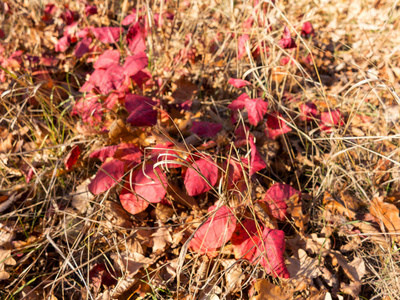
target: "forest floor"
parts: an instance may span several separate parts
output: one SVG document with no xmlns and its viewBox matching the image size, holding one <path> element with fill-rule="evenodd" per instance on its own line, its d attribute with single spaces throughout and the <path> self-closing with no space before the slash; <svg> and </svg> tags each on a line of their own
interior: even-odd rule
<svg viewBox="0 0 400 300">
<path fill-rule="evenodd" d="M 400 215 L 400 125 L 400 29 L 400 7 L 397 1 L 262 0 L 246 1 L 203 0 L 157 1 L 74 0 L 70 1 L 4 0 L 0 7 L 0 299 L 283 299 L 400 299 Z"/>
</svg>

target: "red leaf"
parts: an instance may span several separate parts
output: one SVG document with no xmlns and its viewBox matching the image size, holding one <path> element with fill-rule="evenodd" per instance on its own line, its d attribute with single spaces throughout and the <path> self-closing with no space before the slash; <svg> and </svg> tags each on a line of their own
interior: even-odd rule
<svg viewBox="0 0 400 300">
<path fill-rule="evenodd" d="M 111 145 L 113 146 L 108 146 L 94 151 L 91 153 L 89 157 L 92 158 L 96 158 L 102 161 L 103 162 L 105 162 L 106 159 L 110 157 L 114 157 L 115 154 L 118 148 L 118 145 Z"/>
<path fill-rule="evenodd" d="M 249 141 L 251 148 L 251 155 L 250 168 L 249 175 L 251 176 L 259 171 L 263 169 L 267 166 L 266 164 L 257 150 L 257 148 L 255 144 L 252 139 L 249 139 Z"/>
<path fill-rule="evenodd" d="M 126 108 L 130 114 L 127 120 L 131 125 L 136 126 L 154 126 L 157 122 L 157 112 L 154 108 L 157 104 L 156 102 L 149 98 L 137 95 L 132 94 L 128 94 L 125 99 L 125 104 Z"/>
<path fill-rule="evenodd" d="M 85 15 L 88 16 L 93 15 L 98 13 L 97 7 L 95 5 L 91 5 L 87 4 L 85 6 Z"/>
<path fill-rule="evenodd" d="M 136 12 L 133 12 L 133 13 L 125 17 L 121 23 L 121 25 L 126 26 L 127 26 L 135 22 L 136 20 Z"/>
<path fill-rule="evenodd" d="M 75 145 L 71 150 L 67 156 L 65 157 L 64 162 L 65 168 L 67 171 L 71 170 L 72 167 L 77 161 L 81 152 L 79 145 Z"/>
<path fill-rule="evenodd" d="M 248 114 L 249 123 L 255 126 L 262 120 L 264 115 L 267 113 L 268 103 L 264 101 L 264 100 L 260 98 L 255 98 L 257 99 L 247 99 L 245 102 L 245 106 L 247 110 Z"/>
<path fill-rule="evenodd" d="M 121 202 L 126 210 L 132 213 L 136 213 L 145 209 L 148 205 L 148 203 L 158 203 L 162 201 L 166 194 L 166 189 L 168 185 L 166 176 L 159 167 L 155 169 L 161 179 L 159 179 L 154 171 L 153 165 L 145 165 L 144 172 L 142 168 L 139 170 L 134 172 L 131 183 L 128 182 L 125 186 L 121 194 L 123 197 Z"/>
<path fill-rule="evenodd" d="M 3 30 L 3 29 L 0 28 L 0 38 L 3 39 L 5 38 L 5 34 Z"/>
<path fill-rule="evenodd" d="M 232 85 L 237 88 L 241 88 L 243 87 L 251 84 L 250 82 L 245 80 L 239 79 L 230 78 L 228 81 L 228 83 Z"/>
<path fill-rule="evenodd" d="M 234 215 L 230 209 L 226 206 L 223 206 L 216 210 L 217 206 L 212 206 L 207 210 L 210 214 L 206 222 L 197 229 L 192 239 L 189 244 L 189 247 L 200 254 L 204 254 L 215 255 L 215 250 L 224 245 L 231 238 L 236 226 L 236 220 Z"/>
<path fill-rule="evenodd" d="M 123 73 L 123 69 L 120 65 L 116 64 L 114 64 L 108 68 L 101 79 L 100 83 L 98 86 L 102 94 L 108 94 L 112 91 L 114 90 L 118 90 L 123 84 L 126 78 L 124 74 Z"/>
<path fill-rule="evenodd" d="M 67 36 L 64 36 L 58 40 L 57 44 L 55 46 L 55 51 L 58 52 L 64 52 L 69 48 L 70 44 L 70 38 L 67 34 Z"/>
<path fill-rule="evenodd" d="M 278 42 L 280 46 L 284 49 L 289 49 L 296 48 L 297 46 L 294 40 L 292 38 L 289 29 L 285 26 L 283 34 L 283 38 Z"/>
<path fill-rule="evenodd" d="M 94 69 L 106 69 L 116 64 L 119 64 L 120 54 L 121 53 L 117 50 L 108 50 L 101 54 L 93 65 Z"/>
<path fill-rule="evenodd" d="M 148 63 L 148 59 L 146 53 L 142 52 L 141 52 L 131 56 L 127 57 L 123 66 L 124 72 L 127 76 L 132 76 L 136 74 L 140 71 L 147 67 Z"/>
<path fill-rule="evenodd" d="M 264 101 L 260 98 L 252 99 L 245 93 L 243 93 L 227 107 L 231 109 L 232 110 L 234 110 L 246 108 L 248 115 L 249 123 L 255 126 L 259 123 L 258 122 L 262 120 L 264 115 L 267 113 L 268 103 Z"/>
<path fill-rule="evenodd" d="M 301 192 L 295 189 L 288 184 L 276 183 L 268 189 L 265 196 L 263 200 L 259 200 L 266 203 L 272 215 L 277 219 L 281 221 L 285 221 L 287 214 L 287 203 L 291 197 L 297 194 L 301 198 Z"/>
<path fill-rule="evenodd" d="M 173 151 L 174 147 L 174 145 L 172 142 L 168 142 L 164 144 L 159 144 L 155 145 L 151 151 L 151 154 L 156 157 L 156 161 L 158 162 L 163 161 L 175 161 L 179 159 L 173 155 L 179 156 L 177 152 Z M 181 164 L 171 163 L 167 163 L 162 166 L 166 166 L 168 168 L 177 168 L 181 167 Z"/>
<path fill-rule="evenodd" d="M 224 169 L 229 171 L 227 175 L 228 179 L 228 187 L 231 188 L 235 187 L 238 182 L 243 178 L 243 172 L 242 165 L 238 161 L 231 158 L 229 158 L 228 162 L 224 161 Z M 229 165 L 229 170 L 228 167 L 228 163 Z"/>
<path fill-rule="evenodd" d="M 49 3 L 50 4 L 46 4 L 44 11 L 44 13 L 48 15 L 52 15 L 57 11 L 57 7 L 53 4 Z"/>
<path fill-rule="evenodd" d="M 235 256 L 238 260 L 244 258 L 248 260 L 254 265 L 259 264 L 264 267 L 267 273 L 276 277 L 277 276 L 285 278 L 289 278 L 289 273 L 285 265 L 284 261 L 285 241 L 284 232 L 280 230 L 276 230 L 268 228 L 264 228 L 261 225 L 257 226 L 254 220 L 243 220 L 242 224 L 238 224 L 231 240 L 234 247 Z"/>
<path fill-rule="evenodd" d="M 310 22 L 306 22 L 302 25 L 301 34 L 302 36 L 309 37 L 310 35 L 314 37 L 315 36 L 315 32 L 311 23 Z"/>
<path fill-rule="evenodd" d="M 92 28 L 91 30 L 94 36 L 103 43 L 115 43 L 119 38 L 121 34 L 122 30 L 121 28 L 117 27 L 101 27 L 99 28 Z"/>
<path fill-rule="evenodd" d="M 188 168 L 184 176 L 184 184 L 187 191 L 190 196 L 195 196 L 203 193 L 208 191 L 217 183 L 218 177 L 218 168 L 216 164 L 208 157 L 204 157 L 197 160 L 192 164 L 192 168 Z M 200 174 L 202 174 L 208 182 L 206 182 Z"/>
<path fill-rule="evenodd" d="M 250 97 L 245 93 L 244 93 L 240 95 L 236 100 L 232 101 L 232 103 L 228 105 L 228 108 L 232 110 L 238 110 L 243 109 L 245 106 L 245 100 L 250 99 Z"/>
<path fill-rule="evenodd" d="M 138 147 L 133 144 L 127 143 L 123 143 L 119 145 L 114 157 L 119 159 L 123 161 L 129 165 L 135 164 L 139 164 L 141 161 L 142 153 Z"/>
<path fill-rule="evenodd" d="M 124 174 L 124 163 L 116 159 L 112 159 L 110 162 L 103 163 L 100 169 L 97 173 L 95 177 L 88 186 L 90 192 L 92 192 L 95 196 L 106 191 L 115 186 L 119 182 L 120 182 Z"/>
<path fill-rule="evenodd" d="M 246 44 L 249 40 L 250 39 L 249 35 L 245 34 L 238 38 L 238 54 L 237 59 L 240 60 L 246 53 Z"/>
<path fill-rule="evenodd" d="M 193 125 L 190 131 L 198 135 L 199 137 L 204 138 L 208 138 L 215 137 L 217 134 L 222 128 L 222 124 L 213 123 L 207 122 L 201 122 L 193 121 Z"/>
<path fill-rule="evenodd" d="M 131 76 L 132 81 L 134 81 L 138 86 L 138 87 L 142 89 L 144 84 L 151 78 L 151 73 L 147 70 L 144 70 L 137 72 L 135 75 Z"/>
<path fill-rule="evenodd" d="M 129 50 L 133 53 L 136 54 L 144 52 L 146 49 L 145 40 L 145 36 L 143 32 L 142 28 L 139 22 L 134 23 L 136 24 L 131 25 L 126 36 L 126 40 L 128 45 Z"/>
<path fill-rule="evenodd" d="M 137 197 L 131 187 L 130 183 L 126 182 L 123 189 L 122 190 L 120 196 L 120 200 L 121 204 L 125 210 L 132 214 L 137 214 L 143 211 L 149 206 L 149 202 L 144 200 L 141 198 Z"/>
<path fill-rule="evenodd" d="M 309 102 L 299 106 L 301 115 L 300 114 L 300 119 L 303 121 L 309 121 L 317 117 L 318 113 L 318 112 L 317 108 L 315 104 L 311 102 Z"/>
<path fill-rule="evenodd" d="M 92 93 L 88 93 L 85 97 L 78 100 L 73 107 L 71 115 L 77 115 L 81 118 L 83 122 L 87 123 L 90 125 L 95 125 L 101 122 L 102 116 L 103 115 L 101 102 L 100 104 L 98 95 Z"/>
<path fill-rule="evenodd" d="M 344 125 L 343 116 L 339 109 L 333 110 L 321 113 L 321 126 L 320 124 L 321 129 L 327 132 L 331 132 L 333 127 L 338 126 L 342 126 Z"/>
<path fill-rule="evenodd" d="M 266 128 L 265 132 L 267 137 L 272 139 L 275 140 L 278 136 L 286 133 L 291 131 L 291 129 L 286 123 L 284 120 L 280 119 L 283 116 L 278 112 L 273 112 L 268 116 L 266 124 Z"/>
<path fill-rule="evenodd" d="M 89 51 L 89 47 L 93 39 L 86 37 L 78 43 L 75 49 L 75 56 L 78 58 L 80 58 Z"/>
</svg>

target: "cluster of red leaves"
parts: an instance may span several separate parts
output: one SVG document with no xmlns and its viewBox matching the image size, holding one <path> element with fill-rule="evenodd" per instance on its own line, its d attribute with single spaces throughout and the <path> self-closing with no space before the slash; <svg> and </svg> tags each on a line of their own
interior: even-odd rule
<svg viewBox="0 0 400 300">
<path fill-rule="evenodd" d="M 171 179 L 165 167 L 179 169 L 186 193 L 190 196 L 198 196 L 208 192 L 223 178 L 222 170 L 228 170 L 228 187 L 243 190 L 247 188 L 243 184 L 245 175 L 251 177 L 267 166 L 259 152 L 253 136 L 246 125 L 239 125 L 240 112 L 247 123 L 257 128 L 262 121 L 266 137 L 274 140 L 293 129 L 279 111 L 268 111 L 269 103 L 263 98 L 251 98 L 248 93 L 243 93 L 226 107 L 230 109 L 232 125 L 237 127 L 235 134 L 235 146 L 240 147 L 247 145 L 250 150 L 250 157 L 241 157 L 231 158 L 227 161 L 217 162 L 207 153 L 190 153 L 186 159 L 178 160 L 179 155 L 174 143 L 164 143 L 153 146 L 150 157 L 144 157 L 144 149 L 130 143 L 123 143 L 102 148 L 91 153 L 90 158 L 99 159 L 102 163 L 96 175 L 89 185 L 89 189 L 94 195 L 98 195 L 120 185 L 120 200 L 124 209 L 133 215 L 145 211 L 151 205 L 162 202 L 169 205 L 166 195 Z M 169 106 L 160 100 L 132 93 L 132 89 L 142 89 L 144 84 L 158 86 L 151 80 L 152 76 L 145 68 L 148 64 L 145 41 L 147 34 L 147 19 L 142 16 L 140 11 L 135 10 L 122 21 L 122 26 L 128 26 L 128 30 L 118 27 L 91 27 L 79 28 L 79 17 L 67 9 L 60 15 L 65 24 L 63 36 L 59 40 L 56 46 L 56 51 L 63 52 L 68 50 L 72 44 L 76 43 L 74 54 L 79 58 L 101 50 L 93 41 L 111 45 L 123 40 L 127 55 L 122 59 L 120 50 L 112 49 L 103 51 L 100 56 L 94 55 L 93 71 L 80 90 L 85 95 L 74 104 L 72 114 L 80 117 L 87 131 L 93 130 L 93 126 L 101 124 L 100 131 L 107 131 L 108 127 L 103 119 L 105 111 L 114 109 L 117 104 L 123 105 L 128 113 L 126 121 L 130 126 L 144 128 L 156 125 L 162 116 L 168 116 Z M 284 264 L 285 236 L 283 231 L 269 228 L 260 220 L 246 219 L 238 221 L 235 209 L 217 202 L 208 208 L 209 217 L 194 232 L 189 245 L 193 251 L 215 257 L 217 250 L 230 241 L 237 259 L 246 259 L 254 265 L 261 265 L 270 275 L 288 278 L 289 274 Z M 287 203 L 292 196 L 296 195 L 300 197 L 301 193 L 288 185 L 278 183 L 269 188 L 262 201 L 273 218 L 283 222 L 288 218 Z M 335 127 L 343 124 L 342 115 L 338 110 L 319 113 L 316 106 L 310 102 L 299 106 L 301 121 L 319 120 L 321 130 L 330 131 Z M 223 129 L 223 125 L 209 122 L 193 121 L 190 131 L 203 139 L 213 139 Z M 281 48 L 289 50 L 298 48 L 287 27 L 285 27 L 281 38 L 278 43 Z M 238 37 L 238 60 L 245 57 L 247 44 L 252 41 L 248 34 Z M 66 170 L 70 170 L 80 154 L 79 147 L 74 147 L 65 161 Z M 227 82 L 237 89 L 246 88 L 251 85 L 250 81 L 232 78 Z M 304 37 L 315 36 L 311 23 L 305 22 L 301 32 Z M 253 50 L 252 55 L 258 55 L 270 51 L 264 43 Z M 185 60 L 190 56 L 187 52 L 179 52 L 174 60 Z M 96 8 L 88 5 L 85 10 L 87 15 L 96 14 Z M 158 15 L 153 18 L 157 26 L 162 26 L 163 15 Z M 46 7 L 48 11 L 47 15 L 52 15 L 52 8 Z M 187 46 L 191 37 L 187 36 Z M 164 15 L 170 19 L 174 16 Z M 163 106 L 162 114 L 158 113 Z"/>
</svg>

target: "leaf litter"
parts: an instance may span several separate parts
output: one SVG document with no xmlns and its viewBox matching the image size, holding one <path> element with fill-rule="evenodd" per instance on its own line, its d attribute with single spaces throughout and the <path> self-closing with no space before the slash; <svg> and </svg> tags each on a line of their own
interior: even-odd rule
<svg viewBox="0 0 400 300">
<path fill-rule="evenodd" d="M 399 130 L 397 96 L 399 74 L 396 23 L 391 21 L 392 5 L 387 1 L 369 2 L 364 7 L 358 3 L 325 3 L 235 2 L 232 7 L 215 1 L 146 3 L 90 1 L 71 1 L 67 4 L 6 1 L 1 4 L 0 85 L 1 96 L 0 155 L 1 186 L 0 191 L 0 271 L 1 297 L 5 299 L 25 298 L 72 299 L 334 299 L 366 298 L 398 299 L 398 239 L 400 227 L 398 167 L 400 159 L 396 137 Z"/>
</svg>

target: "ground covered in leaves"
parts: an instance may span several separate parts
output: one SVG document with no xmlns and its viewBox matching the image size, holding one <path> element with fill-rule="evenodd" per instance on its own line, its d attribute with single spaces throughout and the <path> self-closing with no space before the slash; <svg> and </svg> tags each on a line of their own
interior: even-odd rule
<svg viewBox="0 0 400 300">
<path fill-rule="evenodd" d="M 400 233 L 400 157 L 398 148 L 400 110 L 398 94 L 400 74 L 399 51 L 399 6 L 389 1 L 293 1 L 269 0 L 239 1 L 196 0 L 125 1 L 85 0 L 65 1 L 7 0 L 0 2 L 0 175 L 0 295 L 1 299 L 321 299 L 400 299 L 399 237 Z"/>
</svg>

